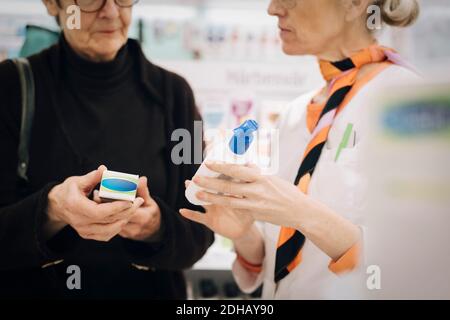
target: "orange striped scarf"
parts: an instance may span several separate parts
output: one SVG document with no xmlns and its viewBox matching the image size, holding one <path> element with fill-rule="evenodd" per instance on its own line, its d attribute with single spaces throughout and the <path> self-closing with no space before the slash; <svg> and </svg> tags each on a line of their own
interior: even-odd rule
<svg viewBox="0 0 450 320">
<path fill-rule="evenodd" d="M 337 62 L 319 61 L 321 71 L 324 78 L 328 83 L 328 97 L 326 103 L 319 105 L 312 103 L 308 106 L 307 113 L 307 119 L 308 127 L 312 135 L 304 153 L 300 167 L 296 178 L 295 183 L 302 192 L 307 194 L 309 184 L 335 118 L 343 109 L 347 104 L 342 103 L 355 85 L 358 74 L 361 68 L 365 65 L 386 61 L 397 63 L 394 59 L 395 52 L 391 49 L 377 45 L 373 45 L 343 60 Z M 282 226 L 277 246 L 274 281 L 278 282 L 288 275 L 293 269 L 301 263 L 302 257 L 302 248 L 305 241 L 305 237 L 300 231 Z"/>
</svg>

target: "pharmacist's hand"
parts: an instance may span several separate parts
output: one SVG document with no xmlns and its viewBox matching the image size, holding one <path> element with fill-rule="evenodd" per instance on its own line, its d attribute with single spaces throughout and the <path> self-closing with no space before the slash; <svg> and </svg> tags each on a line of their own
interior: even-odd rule
<svg viewBox="0 0 450 320">
<path fill-rule="evenodd" d="M 181 209 L 180 214 L 185 218 L 204 225 L 216 233 L 229 239 L 234 240 L 241 238 L 248 232 L 254 223 L 254 219 L 249 213 L 244 210 L 238 210 L 240 209 L 233 210 L 227 207 L 216 205 L 204 206 L 206 213 L 203 213 L 186 209 Z M 190 181 L 186 181 L 186 187 L 189 185 Z"/>
<path fill-rule="evenodd" d="M 227 208 L 237 213 L 244 212 L 248 215 L 252 216 L 255 220 L 287 227 L 298 228 L 299 222 L 299 216 L 303 216 L 301 213 L 309 212 L 309 205 L 312 201 L 293 184 L 278 177 L 272 176 L 262 175 L 257 167 L 253 165 L 248 166 L 222 163 L 207 163 L 209 169 L 223 175 L 231 177 L 234 180 L 225 180 L 216 178 L 196 176 L 193 180 L 197 185 L 203 189 L 214 191 L 215 193 L 204 191 L 198 192 L 197 197 L 201 200 L 219 206 Z M 309 222 L 309 217 L 302 217 L 308 220 Z"/>
<path fill-rule="evenodd" d="M 140 177 L 138 184 L 137 195 L 139 198 L 136 199 L 143 199 L 143 204 L 135 210 L 126 224 L 122 228 L 119 234 L 122 237 L 137 241 L 143 241 L 158 235 L 158 232 L 161 227 L 161 212 L 158 205 L 150 195 L 146 177 Z M 97 189 L 94 193 L 94 201 L 101 204 L 101 200 L 98 196 L 98 192 Z"/>
<path fill-rule="evenodd" d="M 101 165 L 99 168 L 83 176 L 76 176 L 68 178 L 61 184 L 54 187 L 50 192 L 48 196 L 48 202 L 47 213 L 49 223 L 59 227 L 59 230 L 66 225 L 72 226 L 82 238 L 87 239 L 101 241 L 108 241 L 119 233 L 136 212 L 139 207 L 144 203 L 144 199 L 138 198 L 133 202 L 119 201 L 108 203 L 98 203 L 87 198 L 97 184 L 100 183 L 103 172 L 107 168 Z"/>
</svg>

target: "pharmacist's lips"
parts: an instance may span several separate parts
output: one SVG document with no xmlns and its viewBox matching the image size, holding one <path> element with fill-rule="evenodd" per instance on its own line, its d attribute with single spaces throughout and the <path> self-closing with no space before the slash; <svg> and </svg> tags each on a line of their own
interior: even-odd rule
<svg viewBox="0 0 450 320">
<path fill-rule="evenodd" d="M 281 26 L 279 24 L 278 27 L 281 31 L 291 32 L 293 31 L 289 29 Z"/>
</svg>

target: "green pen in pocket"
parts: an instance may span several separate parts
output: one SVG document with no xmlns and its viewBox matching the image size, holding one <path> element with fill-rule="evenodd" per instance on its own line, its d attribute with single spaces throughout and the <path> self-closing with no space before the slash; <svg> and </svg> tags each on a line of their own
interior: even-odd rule
<svg viewBox="0 0 450 320">
<path fill-rule="evenodd" d="M 342 139 L 337 150 L 335 158 L 335 162 L 338 160 L 343 149 L 347 147 L 348 145 L 353 128 L 353 124 L 351 123 L 350 122 L 347 126 Z"/>
</svg>

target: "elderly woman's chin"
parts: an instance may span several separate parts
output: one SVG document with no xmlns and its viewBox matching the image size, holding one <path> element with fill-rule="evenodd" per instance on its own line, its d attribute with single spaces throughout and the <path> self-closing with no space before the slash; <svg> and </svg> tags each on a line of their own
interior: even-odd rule
<svg viewBox="0 0 450 320">
<path fill-rule="evenodd" d="M 111 54 L 115 55 L 126 42 L 127 38 L 123 36 L 118 32 L 102 32 L 100 33 L 96 33 L 92 38 L 94 44 L 95 50 L 99 55 L 111 55 Z"/>
</svg>

